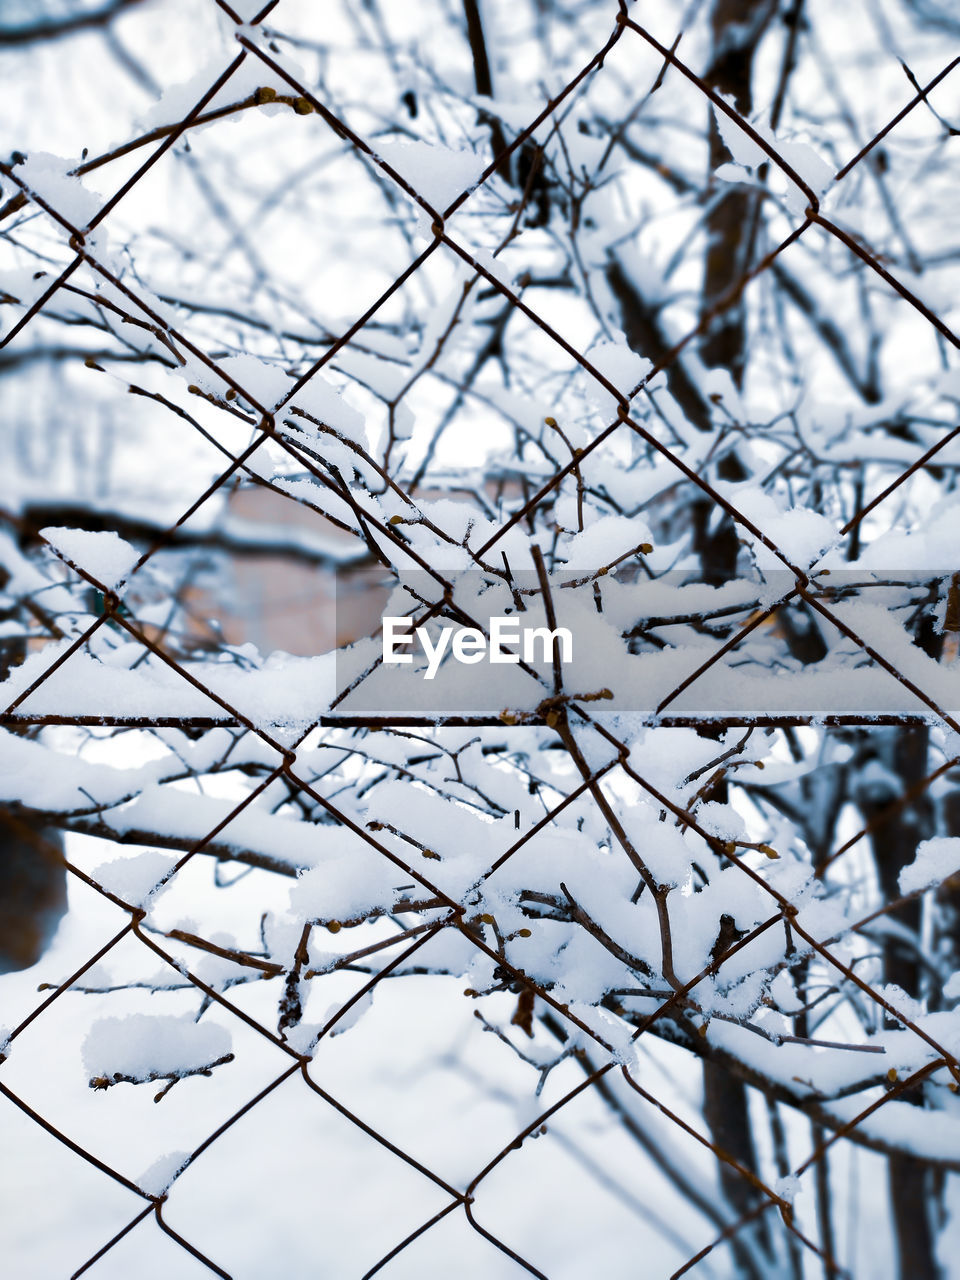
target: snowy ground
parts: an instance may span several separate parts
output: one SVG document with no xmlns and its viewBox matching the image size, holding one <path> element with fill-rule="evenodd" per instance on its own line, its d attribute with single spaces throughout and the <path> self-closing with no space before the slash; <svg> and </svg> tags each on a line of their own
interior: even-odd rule
<svg viewBox="0 0 960 1280">
<path fill-rule="evenodd" d="M 168 1223 L 238 1280 L 272 1277 L 359 1277 L 399 1241 L 449 1202 L 446 1194 L 355 1126 L 294 1075 L 219 1138 L 174 1185 L 164 1214 Z M 345 1034 L 322 1041 L 310 1072 L 316 1082 L 342 1105 L 451 1183 L 461 1188 L 536 1115 L 536 1071 L 480 1026 L 458 980 L 423 975 L 382 981 L 368 1012 Z M 712 1226 L 676 1193 L 591 1090 L 551 1118 L 547 1134 L 513 1152 L 477 1193 L 476 1218 L 555 1280 L 601 1275 L 613 1280 L 666 1276 L 716 1234 Z M 199 996 L 191 989 L 147 995 L 138 989 L 103 994 L 65 993 L 18 1038 L 2 1071 L 3 1083 L 80 1145 L 142 1186 L 156 1161 L 192 1149 L 287 1067 L 286 1056 L 233 1015 L 214 1008 L 202 1020 L 223 1027 L 236 1057 L 206 1078 L 184 1079 L 157 1105 L 152 1084 L 91 1091 L 80 1053 L 94 1021 L 128 1014 L 195 1014 Z M 6 1273 L 21 1280 L 46 1280 L 70 1274 L 138 1213 L 144 1202 L 81 1159 L 6 1101 L 0 1131 L 0 1200 Z M 38 982 L 59 982 L 124 925 L 124 915 L 77 879 L 71 879 L 71 907 L 47 955 L 34 970 L 0 979 L 0 1017 L 10 1027 L 39 1003 Z M 519 1276 L 522 1271 L 472 1229 L 458 1209 L 383 1269 L 391 1278 L 456 1274 L 474 1280 Z M 273 877 L 254 872 L 229 890 L 213 890 L 210 864 L 196 858 L 172 891 L 210 926 L 245 928 L 251 904 L 287 892 Z M 147 1219 L 90 1270 L 91 1276 L 155 1280 L 210 1274 Z M 696 1124 L 697 1070 L 679 1053 L 655 1041 L 641 1056 L 641 1080 L 655 1095 Z M 859 1277 L 884 1277 L 891 1246 L 880 1214 L 839 1223 L 841 1254 Z M 719 1198 L 709 1156 L 648 1107 L 634 1110 L 644 1129 L 714 1202 Z M 128 937 L 86 979 L 92 985 L 150 977 L 160 964 L 137 940 Z M 838 1190 L 851 1206 L 871 1200 L 855 1193 L 856 1181 L 881 1176 L 880 1164 L 866 1152 L 837 1161 Z M 256 983 L 229 991 L 238 1006 L 270 1027 L 275 1025 L 276 984 Z M 324 978 L 306 1014 L 318 1018 L 358 987 L 355 974 Z M 579 1067 L 567 1060 L 550 1075 L 540 1102 L 544 1109 L 583 1078 Z M 104 855 L 98 842 L 76 837 L 70 852 L 79 866 L 93 867 Z M 728 1258 L 721 1250 L 699 1265 L 703 1277 L 732 1275 Z M 550 1047 L 544 1032 L 532 1043 L 516 1031 L 515 1042 L 537 1056 Z M 802 1219 L 813 1211 L 809 1177 L 796 1204 Z M 486 1011 L 509 1009 L 512 996 L 485 1002 Z M 793 1127 L 798 1158 L 807 1140 L 799 1123 Z"/>
</svg>

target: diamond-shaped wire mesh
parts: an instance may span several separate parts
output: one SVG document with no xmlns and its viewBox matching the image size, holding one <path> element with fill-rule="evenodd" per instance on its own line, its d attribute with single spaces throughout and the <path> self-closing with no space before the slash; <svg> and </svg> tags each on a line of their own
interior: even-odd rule
<svg viewBox="0 0 960 1280">
<path fill-rule="evenodd" d="M 458 1222 L 477 1247 L 492 1250 L 476 1274 L 495 1275 L 502 1259 L 533 1275 L 545 1275 L 521 1231 L 511 1196 L 549 1232 L 553 1210 L 537 1200 L 526 1164 L 534 1138 L 552 1141 L 554 1118 L 600 1101 L 627 1124 L 639 1099 L 655 1115 L 662 1137 L 695 1166 L 703 1150 L 741 1182 L 745 1196 L 718 1210 L 681 1172 L 671 1175 L 717 1234 L 692 1248 L 682 1229 L 673 1256 L 692 1254 L 675 1275 L 731 1242 L 742 1274 L 779 1274 L 774 1252 L 764 1261 L 764 1221 L 777 1211 L 795 1270 L 807 1252 L 833 1274 L 835 1244 L 815 1238 L 795 1218 L 790 1180 L 822 1165 L 840 1137 L 859 1137 L 867 1147 L 895 1155 L 897 1128 L 869 1125 L 881 1113 L 926 1083 L 941 1097 L 960 1083 L 956 1035 L 935 1022 L 904 992 L 858 972 L 864 961 L 849 945 L 879 918 L 916 904 L 929 882 L 901 892 L 842 926 L 843 936 L 810 912 L 810 887 L 767 871 L 777 854 L 768 842 L 723 830 L 705 809 L 742 765 L 778 766 L 756 735 L 823 724 L 842 739 L 858 725 L 923 745 L 900 798 L 876 808 L 864 827 L 829 828 L 813 873 L 818 882 L 856 856 L 863 840 L 932 793 L 960 762 L 949 686 L 927 680 L 886 645 L 885 632 L 860 626 L 818 569 L 820 556 L 806 556 L 773 532 L 762 511 L 744 509 L 688 437 L 663 430 L 646 407 L 702 340 L 770 278 L 789 279 L 802 307 L 810 295 L 797 279 L 778 274 L 799 242 L 819 236 L 838 276 L 856 266 L 863 290 L 927 326 L 944 353 L 960 344 L 935 307 L 838 215 L 826 216 L 820 189 L 794 146 L 781 146 L 771 130 L 753 124 L 626 3 L 592 7 L 594 42 L 577 59 L 578 70 L 540 109 L 507 126 L 479 108 L 493 145 L 484 156 L 447 155 L 445 181 L 413 162 L 414 150 L 368 139 L 283 52 L 283 3 L 275 1 L 247 20 L 221 2 L 238 51 L 183 99 L 175 118 L 116 151 L 84 162 L 74 172 L 111 174 L 113 164 L 133 165 L 95 211 L 75 207 L 41 169 L 15 162 L 0 164 L 7 200 L 1 214 L 42 220 L 49 265 L 21 305 L 1 344 L 14 355 L 45 315 L 85 306 L 102 318 L 104 349 L 85 358 L 92 377 L 110 362 L 109 340 L 134 334 L 168 377 L 163 388 L 121 375 L 121 392 L 174 413 L 186 447 L 218 455 L 174 522 L 142 539 L 146 549 L 111 577 L 85 562 L 84 547 L 49 532 L 61 579 L 24 592 L 34 627 L 28 660 L 8 675 L 3 720 L 25 750 L 39 730 L 150 733 L 164 756 L 107 795 L 80 768 L 60 785 L 72 791 L 71 822 L 83 834 L 163 849 L 140 884 L 72 856 L 67 870 L 97 909 L 99 947 L 20 1014 L 6 1037 L 0 1091 L 11 1109 L 130 1196 L 114 1208 L 115 1232 L 107 1240 L 85 1241 L 74 1276 L 121 1257 L 132 1275 L 156 1226 L 174 1250 L 159 1264 L 162 1274 L 190 1274 L 187 1260 L 217 1275 L 221 1232 L 190 1215 L 191 1186 L 236 1177 L 235 1201 L 254 1223 L 264 1199 L 286 1197 L 285 1166 L 238 1175 L 244 1123 L 298 1089 L 305 1141 L 317 1122 L 317 1141 L 333 1154 L 321 1182 L 362 1187 L 375 1164 L 395 1189 L 394 1213 L 369 1203 L 369 1234 L 350 1274 L 374 1275 Z M 571 476 L 582 496 L 584 470 L 607 447 L 637 450 L 664 478 L 659 489 L 689 485 L 715 521 L 727 516 L 742 541 L 767 553 L 779 585 L 731 611 L 734 622 L 716 635 L 723 643 L 686 651 L 648 720 L 658 733 L 703 731 L 703 766 L 677 791 L 664 781 L 655 750 L 557 680 L 528 710 L 463 719 L 497 729 L 489 763 L 461 736 L 449 738 L 451 720 L 329 714 L 306 667 L 283 686 L 263 666 L 247 671 L 239 648 L 231 665 L 204 661 L 155 611 L 129 604 L 167 553 L 209 535 L 206 512 L 243 479 L 311 522 L 303 527 L 307 562 L 316 528 L 345 534 L 329 559 L 348 566 L 345 532 L 359 531 L 383 558 L 415 565 L 450 594 L 462 565 L 490 566 L 515 553 L 515 536 L 555 501 Z M 788 192 L 775 223 L 781 237 L 759 250 L 677 339 L 667 344 L 630 387 L 583 342 L 577 316 L 528 300 L 530 270 L 509 276 L 498 259 L 539 199 L 536 168 L 580 97 L 605 78 L 650 66 L 754 149 L 758 183 L 776 180 Z M 231 325 L 245 323 L 215 306 L 190 312 L 126 263 L 108 235 L 129 206 L 156 179 L 163 186 L 174 148 L 193 138 L 191 164 L 202 166 L 205 132 L 251 112 L 303 117 L 296 154 L 305 174 L 328 164 L 350 199 L 353 165 L 371 181 L 398 223 L 417 217 L 416 234 L 388 247 L 350 297 L 349 320 L 321 298 L 299 331 L 269 335 L 295 353 L 272 381 L 252 355 L 224 354 Z M 865 1094 L 846 1112 L 801 1080 L 795 1095 L 761 1056 L 737 1064 L 744 1078 L 814 1119 L 813 1143 L 799 1162 L 783 1147 L 779 1179 L 759 1175 L 695 1110 L 682 1115 L 636 1055 L 643 1036 L 709 1044 L 714 1061 L 731 1068 L 739 1050 L 703 992 L 733 974 L 752 944 L 769 945 L 771 972 L 786 972 L 801 953 L 829 991 L 853 993 L 911 1042 L 889 1070 L 886 1061 L 840 1076 L 836 1098 Z M 577 378 L 588 394 L 606 394 L 606 420 L 572 446 L 555 421 L 554 456 L 538 468 L 517 467 L 495 499 L 479 487 L 466 495 L 475 521 L 488 532 L 469 543 L 442 533 L 463 561 L 434 555 L 415 527 L 440 518 L 401 472 L 403 412 L 478 296 L 490 308 L 491 353 L 512 341 L 507 325 L 523 326 L 550 391 Z M 467 996 L 517 1005 L 505 1031 L 476 1006 L 484 1043 L 517 1049 L 521 1032 L 532 1036 L 534 1014 L 560 1049 L 524 1059 L 550 1084 L 515 1129 L 469 1172 L 353 1087 L 335 1035 L 362 1013 L 376 990 L 386 1029 L 369 1050 L 389 1054 L 389 1036 L 418 1034 L 418 1022 L 456 994 L 438 979 L 438 993 L 408 1010 L 386 1013 L 398 974 L 479 972 L 487 989 Z M 126 976 L 124 1015 L 136 1018 L 138 988 L 194 992 L 204 1016 L 190 1025 L 203 1032 L 187 1065 L 162 1047 L 119 1055 L 126 1066 L 85 1064 L 95 1093 L 123 1083 L 155 1083 L 161 1097 L 187 1076 L 204 1076 L 210 1127 L 195 1133 L 184 1120 L 185 1145 L 150 1177 L 138 1178 L 71 1108 L 52 1105 L 50 1082 L 31 1079 L 31 1046 L 44 1026 L 71 1044 L 78 1013 L 65 1011 L 73 993 L 107 991 L 110 965 Z M 846 641 L 855 664 L 896 682 L 893 709 L 805 713 L 678 711 L 752 642 L 799 604 Z M 202 857 L 292 877 L 334 838 L 339 876 L 347 860 L 366 875 L 385 875 L 395 900 L 389 912 L 341 885 L 339 914 L 317 910 L 305 888 L 301 922 L 290 935 L 243 947 L 212 924 L 155 926 L 154 903 L 165 888 L 187 897 Z M 681 890 L 624 820 L 623 796 L 651 805 L 664 826 L 695 840 L 726 876 L 741 877 L 764 905 L 748 928 L 726 914 L 708 960 L 691 968 L 683 938 Z M 572 998 L 523 962 L 524 920 L 559 919 L 582 930 L 634 975 L 633 990 L 608 991 L 596 1005 Z M 634 944 L 609 934 L 583 892 L 560 878 L 549 884 L 543 840 L 587 826 L 617 856 L 612 892 L 634 907 L 640 900 L 657 935 Z M 516 780 L 544 789 L 540 816 L 516 809 L 516 826 L 481 870 L 459 881 L 431 845 L 442 823 L 463 825 L 469 843 L 467 792 L 499 787 L 505 761 Z M 398 362 L 379 402 L 388 427 L 382 464 L 344 426 L 348 408 L 326 375 L 338 360 Z M 957 432 L 933 423 L 912 461 L 879 478 L 862 474 L 856 508 L 827 514 L 842 538 L 898 499 L 905 483 L 947 457 Z M 375 766 L 399 786 L 429 788 L 446 815 L 392 821 L 382 803 L 364 823 L 351 795 L 348 769 Z M 430 339 L 436 344 L 420 367 L 401 363 L 383 317 L 424 313 L 437 278 L 454 277 L 462 296 Z M 294 314 L 266 202 L 229 247 L 250 271 L 250 284 Z M 885 1052 L 880 1040 L 840 1045 L 811 1031 L 806 1010 L 793 1009 L 794 1032 L 750 1024 L 766 1052 L 786 1055 L 791 1047 L 856 1060 Z M 925 87 L 890 105 L 889 122 L 832 174 L 835 192 L 872 165 L 886 139 L 958 65 L 955 58 Z M 176 821 L 168 788 L 181 795 L 182 780 L 233 771 L 246 775 L 246 789 L 192 793 Z M 475 240 L 473 213 L 500 201 L 511 229 L 499 247 Z M 497 896 L 503 869 L 529 864 L 530 892 L 523 909 Z M 334 1002 L 320 1022 L 306 1021 L 304 1005 L 312 985 L 327 981 Z M 400 927 L 342 947 L 344 931 L 387 916 Z M 313 1231 L 309 1196 L 284 1219 L 284 1231 Z M 931 771 L 925 753 L 931 726 L 943 731 L 943 762 Z M 635 1196 L 618 1150 L 602 1176 Z M 534 554 L 543 606 L 555 608 L 542 551 Z M 471 394 L 479 365 L 464 359 L 456 405 Z M 88 590 L 97 607 L 85 614 L 55 591 Z M 458 1123 L 423 1103 L 423 1130 Z M 252 200 L 242 159 L 231 174 L 239 199 Z M 475 58 L 477 6 L 466 5 L 467 30 Z M 350 1133 L 361 1138 L 369 1165 L 350 1155 Z M 439 758 L 455 778 L 415 766 Z M 592 571 L 592 587 L 625 558 Z M 611 134 L 627 131 L 628 118 L 608 122 Z M 132 675 L 150 671 L 149 696 Z M 655 1162 L 672 1161 L 647 1137 Z M 24 796 L 24 807 L 44 811 L 38 796 Z M 525 181 L 509 167 L 527 156 Z M 957 1154 L 943 1156 L 940 1168 L 957 1169 Z M 335 281 L 340 263 L 317 265 Z"/>
</svg>

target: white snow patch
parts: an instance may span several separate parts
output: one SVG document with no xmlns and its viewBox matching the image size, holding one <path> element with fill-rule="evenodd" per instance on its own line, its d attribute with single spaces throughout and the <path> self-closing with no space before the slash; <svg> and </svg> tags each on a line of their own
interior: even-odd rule
<svg viewBox="0 0 960 1280">
<path fill-rule="evenodd" d="M 562 548 L 567 562 L 575 570 L 590 570 L 609 564 L 643 544 L 652 545 L 652 536 L 648 525 L 641 519 L 616 515 L 607 515 L 599 518 L 582 531 L 574 535 Z"/>
<path fill-rule="evenodd" d="M 164 1195 L 190 1159 L 190 1153 L 185 1151 L 174 1151 L 158 1158 L 136 1180 L 138 1186 L 148 1195 L 157 1196 Z"/>
<path fill-rule="evenodd" d="M 380 158 L 405 180 L 436 212 L 441 213 L 463 192 L 474 187 L 485 167 L 483 156 L 464 150 L 455 150 L 426 142 L 381 141 L 376 143 L 376 151 Z"/>
<path fill-rule="evenodd" d="M 364 444 L 364 415 L 347 403 L 334 385 L 316 373 L 296 395 L 295 404 L 326 425 L 340 432 L 349 439 Z"/>
<path fill-rule="evenodd" d="M 124 1076 L 140 1082 L 155 1078 L 178 1075 L 204 1068 L 231 1052 L 231 1036 L 225 1028 L 209 1021 L 196 1023 L 190 1013 L 182 1016 L 133 1014 L 125 1017 L 107 1017 L 94 1022 L 83 1043 L 82 1054 L 84 1069 L 90 1077 Z"/>
<path fill-rule="evenodd" d="M 322 1029 L 322 1024 L 301 1022 L 294 1027 L 288 1028 L 285 1034 L 286 1043 L 297 1053 L 304 1055 L 312 1054 L 316 1046 L 317 1039 Z"/>
<path fill-rule="evenodd" d="M 773 497 L 758 487 L 749 485 L 722 485 L 718 486 L 725 497 L 793 563 L 802 567 L 809 566 L 826 550 L 838 541 L 838 532 L 833 523 L 820 513 L 810 508 L 795 507 L 783 512 Z M 760 570 L 783 569 L 783 563 L 748 531 L 741 526 L 742 534 L 751 545 Z"/>
<path fill-rule="evenodd" d="M 331 1029 L 330 1034 L 334 1036 L 344 1033 L 356 1024 L 372 1005 L 373 1001 L 373 990 L 365 993 L 335 1024 Z M 324 1025 L 339 1012 L 342 1005 L 338 1003 L 330 1006 L 327 1010 L 324 1020 Z"/>
<path fill-rule="evenodd" d="M 892 983 L 878 985 L 876 989 L 879 995 L 884 999 L 904 1017 L 914 1022 L 919 1018 L 923 1017 L 925 1012 L 923 1004 L 910 996 L 901 986 Z"/>
<path fill-rule="evenodd" d="M 628 396 L 652 368 L 652 363 L 632 350 L 624 339 L 620 341 L 605 341 L 598 343 L 587 351 L 586 358 L 624 397 Z M 614 418 L 618 410 L 618 400 L 592 376 L 588 380 L 586 392 L 588 398 L 606 418 Z"/>
<path fill-rule="evenodd" d="M 779 1178 L 774 1184 L 774 1192 L 782 1199 L 792 1204 L 802 1189 L 801 1178 L 794 1174 Z"/>
<path fill-rule="evenodd" d="M 398 895 L 394 885 L 403 883 L 404 872 L 352 833 L 343 828 L 319 827 L 312 830 L 318 865 L 304 874 L 290 892 L 290 907 L 298 918 L 337 922 L 362 916 L 377 908 L 389 908 Z"/>
<path fill-rule="evenodd" d="M 944 880 L 960 870 L 960 837 L 939 837 L 919 843 L 915 860 L 900 871 L 898 882 L 901 892 L 907 894 L 922 890 Z"/>
<path fill-rule="evenodd" d="M 779 163 L 746 130 L 742 125 L 722 111 L 714 109 L 720 134 L 736 165 L 751 171 L 768 162 L 774 174 L 780 175 L 781 184 L 785 186 L 785 202 L 792 213 L 803 214 L 809 203 L 809 197 L 785 172 Z M 778 139 L 770 128 L 758 121 L 750 121 L 750 126 L 756 136 L 769 146 L 774 156 L 785 162 L 818 197 L 822 197 L 833 182 L 834 174 L 832 167 L 810 146 L 804 142 Z M 731 166 L 722 165 L 716 175 L 726 180 L 743 180 L 743 174 L 729 172 Z"/>
<path fill-rule="evenodd" d="M 214 369 L 200 361 L 190 361 L 176 371 L 187 380 L 212 396 L 222 397 L 235 385 L 247 400 L 270 412 L 293 385 L 291 378 L 280 366 L 246 353 L 218 360 Z"/>
<path fill-rule="evenodd" d="M 71 163 L 63 158 L 44 152 L 32 152 L 23 163 L 15 169 L 16 176 L 66 220 L 79 230 L 83 230 L 100 209 L 100 200 L 95 194 L 84 187 L 79 177 L 70 174 Z"/>
<path fill-rule="evenodd" d="M 60 527 L 46 527 L 40 531 L 50 546 L 79 569 L 86 572 L 108 591 L 112 591 L 127 578 L 139 558 L 139 552 L 116 533 L 108 531 L 91 531 Z"/>
<path fill-rule="evenodd" d="M 143 907 L 155 896 L 154 891 L 158 883 L 176 863 L 173 857 L 156 850 L 148 850 L 133 856 L 113 859 L 96 866 L 91 875 L 102 887 L 132 906 Z"/>
</svg>

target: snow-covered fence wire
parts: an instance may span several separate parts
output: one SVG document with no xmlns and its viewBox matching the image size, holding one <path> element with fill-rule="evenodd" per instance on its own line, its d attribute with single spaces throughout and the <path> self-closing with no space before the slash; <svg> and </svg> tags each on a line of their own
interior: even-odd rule
<svg viewBox="0 0 960 1280">
<path fill-rule="evenodd" d="M 141 133 L 75 166 L 35 151 L 0 164 L 11 266 L 0 279 L 9 320 L 0 347 L 13 372 L 69 325 L 87 335 L 56 357 L 109 386 L 101 403 L 171 422 L 148 462 L 157 492 L 189 492 L 169 520 L 90 500 L 68 528 L 41 492 L 4 513 L 3 804 L 33 838 L 55 826 L 79 836 L 65 863 L 97 942 L 9 1020 L 0 1068 L 3 1103 L 125 1194 L 114 1231 L 93 1243 L 79 1226 L 75 1274 L 168 1275 L 404 1274 L 478 1244 L 477 1275 L 636 1275 L 626 1231 L 607 1255 L 589 1219 L 574 1240 L 556 1219 L 565 1201 L 528 1158 L 588 1096 L 659 1172 L 663 1275 L 711 1265 L 749 1276 L 843 1274 L 828 1162 L 846 1142 L 887 1161 L 900 1253 L 932 1276 L 935 1230 L 905 1216 L 960 1170 L 960 998 L 958 576 L 955 497 L 957 377 L 951 243 L 940 259 L 888 147 L 918 111 L 933 123 L 932 153 L 956 134 L 932 99 L 960 62 L 955 56 L 885 105 L 882 123 L 837 163 L 778 130 L 802 35 L 801 4 L 787 7 L 770 124 L 736 101 L 736 57 L 749 63 L 773 9 L 756 3 L 713 7 L 714 62 L 678 41 L 687 13 L 666 36 L 624 1 L 540 13 L 574 31 L 563 82 L 522 102 L 496 98 L 479 6 L 458 9 L 474 92 L 418 79 L 382 38 L 409 119 L 402 130 L 337 106 L 373 45 L 320 47 L 322 76 L 306 75 L 293 53 L 318 49 L 324 18 L 214 0 L 235 50 L 160 98 Z M 354 592 L 359 568 L 423 575 L 419 620 L 470 620 L 462 592 L 498 591 L 555 627 L 574 598 L 605 628 L 584 671 L 548 659 L 517 676 L 526 692 L 502 703 L 492 674 L 458 710 L 395 713 L 377 641 L 338 655 L 269 657 L 186 623 L 196 551 L 298 557 Z M 505 1139 L 475 1133 L 454 1160 L 435 1151 L 423 1131 L 456 1124 L 423 1071 L 392 1095 L 417 1117 L 408 1125 L 350 1082 L 337 1047 L 386 1019 L 363 1049 L 386 1066 L 452 999 L 470 1002 L 485 1041 L 529 1068 L 536 1089 Z M 249 186 L 242 149 L 216 178 L 217 254 L 243 260 L 250 292 L 210 289 L 204 233 L 156 178 L 176 153 L 203 184 L 205 138 L 255 115 L 269 127 L 297 120 L 296 166 L 259 150 L 267 190 Z M 348 1159 L 283 1157 L 211 1226 L 203 1172 L 251 1118 L 296 1093 L 279 1126 L 333 1115 L 358 1139 Z M 707 224 L 706 282 L 691 315 L 682 236 L 669 271 L 627 251 L 629 199 L 610 209 L 633 164 Z M 351 322 L 322 327 L 278 274 L 289 192 L 327 170 L 310 216 L 343 218 L 318 265 L 302 227 L 287 250 L 350 300 Z M 284 1212 L 293 1181 L 328 1199 L 343 1180 L 358 1201 L 384 1159 L 368 1227 L 355 1207 L 347 1243 L 318 1242 L 309 1210 Z M 717 183 L 701 201 L 687 155 L 633 129 L 667 99 L 676 135 L 705 106 Z M 642 1217 L 644 1197 L 619 1146 L 607 1162 L 560 1132 L 568 1194 L 593 1179 Z M 295 537 L 209 512 L 241 483 L 309 513 Z M 187 1145 L 171 1152 L 124 1084 L 190 1098 Z M 687 1104 L 646 1051 L 650 1041 L 705 1065 L 703 1105 Z M 828 354 L 823 395 L 778 373 L 781 340 L 794 373 L 812 361 L 785 308 L 790 304 Z M 748 361 L 766 368 L 764 421 L 745 407 Z M 922 163 L 913 179 L 945 217 L 949 189 Z M 156 241 L 137 243 L 117 220 L 132 203 Z M 350 693 L 377 679 L 379 712 L 350 710 Z M 384 203 L 372 242 L 358 173 Z M 857 394 L 857 409 L 828 415 L 838 376 Z M 60 1104 L 81 1076 L 96 1117 Z M 874 246 L 871 216 L 888 218 L 896 251 Z M 153 1267 L 151 1221 L 178 1249 Z M 769 1107 L 763 1150 L 744 1090 Z M 221 897 L 239 902 L 246 925 L 218 925 Z M 570 293 L 599 321 L 593 330 L 561 302 Z M 499 433 L 481 462 L 474 443 L 496 418 Z M 418 993 L 396 1013 L 391 988 L 407 983 Z M 812 239 L 821 263 L 788 266 Z M 111 1126 L 145 1152 L 131 1165 Z M 430 1252 L 456 1216 L 465 1234 Z M 477 381 L 490 360 L 504 369 L 497 386 Z M 164 278 L 162 253 L 176 257 L 183 279 Z M 255 1260 L 250 1230 L 269 1242 Z"/>
</svg>

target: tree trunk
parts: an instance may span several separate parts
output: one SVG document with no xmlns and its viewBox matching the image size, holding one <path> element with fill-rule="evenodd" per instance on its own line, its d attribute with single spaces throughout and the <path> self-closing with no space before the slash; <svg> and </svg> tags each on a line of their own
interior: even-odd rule
<svg viewBox="0 0 960 1280">
<path fill-rule="evenodd" d="M 705 78 L 720 93 L 732 96 L 737 109 L 746 115 L 752 108 L 751 75 L 756 48 L 772 9 L 768 0 L 715 0 L 712 13 L 713 59 Z M 732 186 L 714 205 L 707 219 L 707 247 L 701 311 L 707 315 L 740 279 L 747 268 L 756 195 Z M 755 1174 L 758 1168 L 745 1085 L 722 1068 L 703 1063 L 704 1113 L 712 1138 Z M 734 522 L 726 515 L 711 533 L 709 529 L 714 504 L 706 499 L 693 504 L 695 548 L 700 554 L 703 581 L 717 584 L 735 577 L 739 540 Z M 746 353 L 746 320 L 742 298 L 710 322 L 699 351 L 706 365 L 727 369 L 737 387 L 742 385 Z M 723 1193 L 738 1217 L 750 1212 L 757 1205 L 757 1190 L 727 1165 L 719 1166 Z M 712 170 L 729 158 L 712 115 L 710 123 L 710 165 Z M 735 455 L 728 455 L 719 463 L 718 472 L 724 479 L 743 479 L 744 471 Z M 734 1238 L 734 1255 L 742 1272 L 745 1263 Z"/>
<path fill-rule="evenodd" d="M 50 827 L 42 827 L 4 806 L 0 806 L 0 974 L 29 968 L 38 962 L 67 907 L 66 872 L 63 855 L 63 838 L 60 832 Z M 8 678 L 10 671 L 26 657 L 26 642 L 19 638 L 0 642 L 0 682 Z"/>
<path fill-rule="evenodd" d="M 907 1156 L 891 1156 L 888 1163 L 890 1200 L 897 1247 L 900 1280 L 912 1280 L 920 1275 L 935 1280 L 939 1275 L 927 1202 L 928 1168 L 923 1162 Z M 860 806 L 867 820 L 876 822 L 871 839 L 877 874 L 885 901 L 891 901 L 900 896 L 898 880 L 901 869 L 915 859 L 918 842 L 933 835 L 933 805 L 925 790 L 915 800 L 883 816 L 892 795 L 877 804 L 863 799 Z M 883 946 L 884 982 L 896 984 L 910 996 L 919 996 L 921 973 L 918 957 L 922 903 L 918 898 L 889 913 L 890 921 L 907 929 L 918 945 L 888 936 Z M 927 773 L 929 731 L 925 726 L 896 729 L 880 735 L 878 756 L 905 792 L 918 783 Z M 920 1102 L 915 1093 L 906 1095 L 905 1101 Z M 869 740 L 876 741 L 875 730 Z"/>
</svg>

